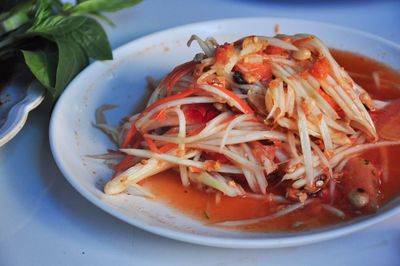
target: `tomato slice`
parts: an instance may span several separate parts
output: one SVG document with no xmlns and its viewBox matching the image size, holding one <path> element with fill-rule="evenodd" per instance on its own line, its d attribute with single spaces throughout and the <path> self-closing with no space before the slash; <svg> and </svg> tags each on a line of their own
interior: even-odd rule
<svg viewBox="0 0 400 266">
<path fill-rule="evenodd" d="M 286 56 L 290 53 L 285 49 L 280 47 L 270 45 L 263 51 L 267 54 L 272 55 L 279 55 Z"/>
<path fill-rule="evenodd" d="M 237 70 L 241 72 L 241 73 L 248 74 L 252 75 L 256 80 L 263 81 L 268 80 L 272 78 L 272 69 L 270 64 L 266 63 L 250 63 L 240 62 L 235 66 L 235 70 Z"/>
<path fill-rule="evenodd" d="M 206 152 L 206 156 L 207 160 L 209 160 L 218 161 L 219 163 L 226 164 L 231 164 L 230 160 L 223 155 L 223 154 L 212 152 Z"/>
<path fill-rule="evenodd" d="M 309 73 L 313 76 L 318 79 L 325 79 L 330 72 L 331 70 L 330 64 L 327 58 L 326 57 L 322 57 L 314 62 L 314 63 L 309 70 Z"/>
<path fill-rule="evenodd" d="M 372 117 L 373 117 L 378 134 L 381 138 L 389 140 L 400 140 L 400 99 L 398 99 L 393 101 L 388 105 L 382 109 L 372 113 Z"/>
<path fill-rule="evenodd" d="M 211 120 L 215 117 L 220 113 L 212 104 L 192 104 L 184 107 L 183 108 L 183 112 L 184 110 L 185 117 L 189 123 L 205 123 Z"/>
<path fill-rule="evenodd" d="M 269 160 L 274 161 L 277 148 L 277 147 L 272 141 L 271 145 L 264 145 L 260 142 L 259 141 L 255 141 L 253 142 L 252 143 L 253 153 L 255 154 L 257 158 L 259 158 L 263 156 L 266 156 Z"/>
<path fill-rule="evenodd" d="M 342 181 L 343 191 L 346 198 L 351 202 L 352 197 L 354 197 L 355 193 L 364 193 L 368 195 L 368 199 L 367 203 L 363 206 L 358 208 L 366 212 L 371 212 L 375 211 L 378 207 L 379 190 L 380 178 L 380 173 L 374 165 L 369 161 L 358 157 L 350 159 L 343 170 L 343 177 Z M 354 205 L 354 201 L 352 204 Z"/>
<path fill-rule="evenodd" d="M 215 59 L 217 64 L 222 64 L 224 65 L 228 63 L 230 54 L 233 53 L 234 49 L 234 46 L 231 44 L 226 43 L 226 44 L 220 46 L 216 48 L 215 53 Z"/>
</svg>

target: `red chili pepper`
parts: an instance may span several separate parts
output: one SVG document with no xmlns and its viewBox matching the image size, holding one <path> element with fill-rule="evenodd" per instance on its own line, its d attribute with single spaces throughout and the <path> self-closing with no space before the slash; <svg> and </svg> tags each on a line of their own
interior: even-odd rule
<svg viewBox="0 0 400 266">
<path fill-rule="evenodd" d="M 242 109 L 243 113 L 247 114 L 251 114 L 254 113 L 253 109 L 244 101 L 240 98 L 233 92 L 223 87 L 218 86 L 214 85 L 210 85 L 219 90 L 234 100 Z"/>
<path fill-rule="evenodd" d="M 135 156 L 131 155 L 126 155 L 116 167 L 115 171 L 112 178 L 113 178 L 119 173 L 127 169 L 132 166 L 133 166 L 133 161 L 134 163 Z"/>
<path fill-rule="evenodd" d="M 122 145 L 122 148 L 127 148 L 130 143 L 135 136 L 137 131 L 136 129 L 135 122 L 133 122 L 130 129 L 129 130 L 126 135 L 124 141 Z"/>
<path fill-rule="evenodd" d="M 184 76 L 189 74 L 194 71 L 196 63 L 197 62 L 191 61 L 190 61 L 176 67 L 164 78 L 160 84 L 161 87 L 167 86 L 168 83 L 167 92 L 167 96 L 171 95 L 172 90 L 177 81 L 178 81 Z"/>
<path fill-rule="evenodd" d="M 174 143 L 168 143 L 163 146 L 159 148 L 160 153 L 165 153 L 172 149 L 177 147 L 178 145 Z"/>
<path fill-rule="evenodd" d="M 150 150 L 153 152 L 157 153 L 161 153 L 160 150 L 159 150 L 154 142 L 154 140 L 148 137 L 143 136 L 143 137 L 145 141 L 148 145 Z"/>
<path fill-rule="evenodd" d="M 327 94 L 322 90 L 320 89 L 318 92 L 328 103 L 337 113 L 341 118 L 345 117 L 345 114 L 342 108 Z"/>
</svg>

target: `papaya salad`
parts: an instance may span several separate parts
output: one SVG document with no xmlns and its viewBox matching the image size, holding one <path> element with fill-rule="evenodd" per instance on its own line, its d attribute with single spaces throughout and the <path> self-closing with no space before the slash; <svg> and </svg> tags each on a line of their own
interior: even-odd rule
<svg viewBox="0 0 400 266">
<path fill-rule="evenodd" d="M 220 44 L 213 38 L 201 39 L 194 34 L 188 41 L 188 47 L 195 40 L 202 49 L 193 59 L 174 68 L 154 89 L 145 108 L 141 113 L 126 117 L 117 128 L 106 124 L 102 112 L 112 106 L 104 106 L 98 109 L 96 125 L 112 137 L 119 148 L 100 157 L 114 163 L 114 174 L 104 187 L 105 194 L 116 195 L 133 188 L 145 193 L 140 182 L 154 175 L 169 170 L 175 170 L 179 175 L 182 187 L 194 186 L 204 193 L 214 193 L 218 196 L 267 199 L 273 203 L 267 215 L 239 220 L 222 220 L 215 224 L 226 226 L 239 226 L 274 219 L 299 211 L 309 204 L 315 204 L 339 217 L 344 217 L 346 212 L 343 208 L 362 214 L 374 213 L 379 207 L 380 185 L 385 171 L 363 157 L 363 152 L 374 149 L 378 152 L 383 148 L 400 144 L 400 134 L 382 135 L 375 122 L 375 115 L 386 108 L 400 109 L 399 101 L 382 101 L 374 99 L 338 64 L 325 44 L 315 36 L 306 34 L 286 35 L 279 34 L 273 37 L 259 36 L 248 36 L 231 43 Z"/>
</svg>

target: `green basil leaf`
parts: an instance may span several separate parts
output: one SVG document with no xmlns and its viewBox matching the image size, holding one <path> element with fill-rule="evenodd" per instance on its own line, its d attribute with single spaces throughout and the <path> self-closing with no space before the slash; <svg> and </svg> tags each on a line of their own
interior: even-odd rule
<svg viewBox="0 0 400 266">
<path fill-rule="evenodd" d="M 5 34 L 11 33 L 11 32 L 21 28 L 23 25 L 24 27 L 23 33 L 29 25 L 28 25 L 31 21 L 31 17 L 32 1 L 26 1 L 15 5 L 10 11 L 0 13 L 0 37 Z"/>
<path fill-rule="evenodd" d="M 87 0 L 83 1 L 79 1 L 78 5 L 75 6 L 72 10 L 77 13 L 82 13 L 103 12 L 112 12 L 116 11 L 133 6 L 141 2 L 141 0 L 90 0 Z"/>
<path fill-rule="evenodd" d="M 50 0 L 38 0 L 36 4 L 36 11 L 34 21 L 34 25 L 39 24 L 47 18 L 51 16 L 52 14 L 51 9 L 52 11 L 52 1 Z"/>
<path fill-rule="evenodd" d="M 53 35 L 65 35 L 78 28 L 88 21 L 89 18 L 81 16 L 71 16 L 67 17 L 63 16 L 53 16 L 46 18 L 38 24 L 32 26 L 27 32 L 33 33 L 37 33 Z"/>
<path fill-rule="evenodd" d="M 12 31 L 16 29 L 22 25 L 28 22 L 29 20 L 28 14 L 25 12 L 19 12 L 15 14 L 14 14 L 3 22 L 2 25 L 4 31 L 8 32 Z"/>
<path fill-rule="evenodd" d="M 89 14 L 93 17 L 98 18 L 96 19 L 101 20 L 108 24 L 110 26 L 115 27 L 115 25 L 112 20 L 107 17 L 99 12 L 92 12 Z"/>
<path fill-rule="evenodd" d="M 57 63 L 57 51 L 53 48 L 49 47 L 45 47 L 34 51 L 22 50 L 22 51 L 26 64 L 29 68 L 35 77 L 47 88 L 52 88 L 55 86 Z"/>
<path fill-rule="evenodd" d="M 99 60 L 109 60 L 113 58 L 111 48 L 105 32 L 99 23 L 95 20 L 91 18 L 87 18 L 86 22 L 76 29 L 70 33 L 76 42 L 80 44 L 85 51 L 88 57 Z"/>
<path fill-rule="evenodd" d="M 105 31 L 93 17 L 97 17 L 111 23 L 101 12 L 112 12 L 138 4 L 142 0 L 75 0 L 70 3 L 60 0 L 0 0 L 0 47 L 0 58 L 7 58 L 21 50 L 26 64 L 37 79 L 57 98 L 72 79 L 88 64 L 89 58 L 101 60 L 112 59 L 112 52 Z"/>
<path fill-rule="evenodd" d="M 54 98 L 57 98 L 68 84 L 88 63 L 88 58 L 83 49 L 77 42 L 69 36 L 58 36 L 54 38 L 58 47 L 58 62 L 55 87 L 51 92 Z"/>
</svg>

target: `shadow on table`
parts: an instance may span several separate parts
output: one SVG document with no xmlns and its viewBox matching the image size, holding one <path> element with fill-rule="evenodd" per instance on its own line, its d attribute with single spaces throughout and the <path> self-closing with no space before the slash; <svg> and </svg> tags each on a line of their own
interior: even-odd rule
<svg viewBox="0 0 400 266">
<path fill-rule="evenodd" d="M 18 136 L 5 146 L 0 155 L 6 154 L 10 156 L 10 160 L 5 156 L 2 162 L 2 170 L 8 175 L 3 177 L 9 194 L 14 195 L 12 205 L 18 211 L 13 213 L 9 221 L 12 221 L 12 226 L 5 231 L 0 233 L 0 241 L 10 239 L 19 234 L 39 234 L 43 228 L 55 236 L 56 240 L 64 239 L 64 245 L 74 245 L 84 251 L 84 247 L 97 246 L 101 243 L 110 243 L 113 247 L 113 252 L 119 252 L 127 253 L 132 252 L 136 228 L 125 223 L 111 216 L 99 209 L 84 198 L 70 185 L 62 175 L 55 163 L 50 150 L 48 138 L 48 122 L 52 103 L 46 102 L 30 114 L 28 124 Z M 33 235 L 36 239 L 46 242 L 42 235 Z M 18 158 L 22 164 L 16 165 L 12 158 Z"/>
</svg>

